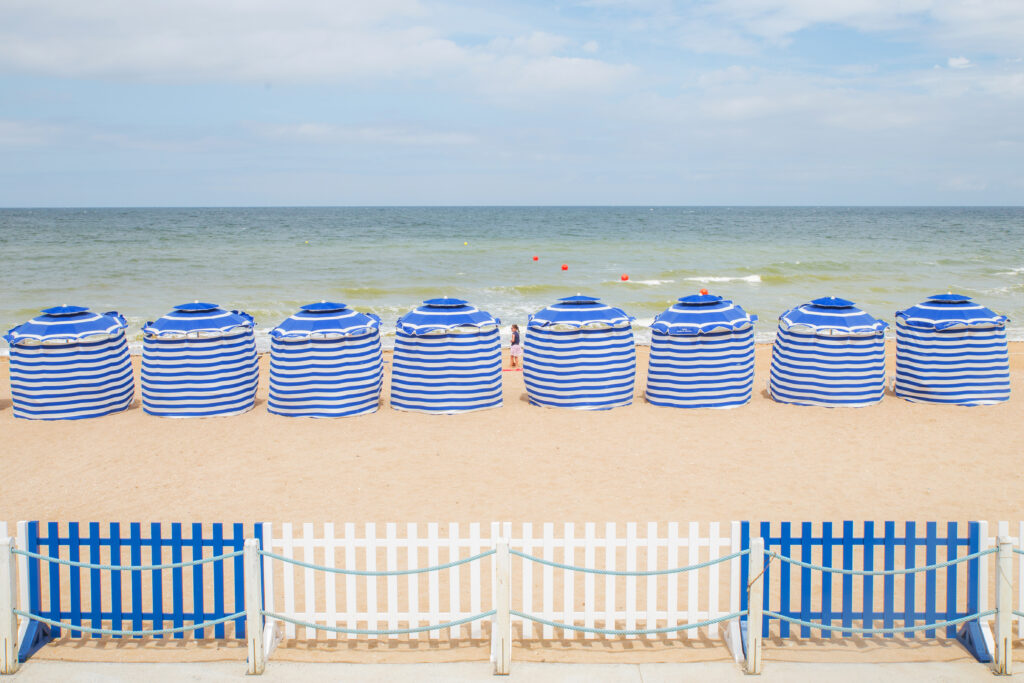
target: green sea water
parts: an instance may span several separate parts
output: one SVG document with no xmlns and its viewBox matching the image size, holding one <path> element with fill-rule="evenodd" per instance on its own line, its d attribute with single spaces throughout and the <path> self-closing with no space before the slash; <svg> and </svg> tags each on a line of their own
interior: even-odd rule
<svg viewBox="0 0 1024 683">
<path fill-rule="evenodd" d="M 253 314 L 263 335 L 303 304 L 327 299 L 381 315 L 387 340 L 396 318 L 428 297 L 460 297 L 500 317 L 505 324 L 526 322 L 528 315 L 562 296 L 581 293 L 598 296 L 637 317 L 640 339 L 646 323 L 678 298 L 703 288 L 733 300 L 759 316 L 757 339 L 769 341 L 781 311 L 820 296 L 841 296 L 891 323 L 895 312 L 937 292 L 956 291 L 1011 317 L 1010 338 L 1024 340 L 1024 208 L 488 207 L 450 208 L 266 208 L 0 209 L 0 327 L 5 330 L 34 316 L 41 308 L 68 303 L 122 312 L 131 323 L 130 336 L 137 341 L 141 325 L 185 301 L 204 300 Z"/>
</svg>

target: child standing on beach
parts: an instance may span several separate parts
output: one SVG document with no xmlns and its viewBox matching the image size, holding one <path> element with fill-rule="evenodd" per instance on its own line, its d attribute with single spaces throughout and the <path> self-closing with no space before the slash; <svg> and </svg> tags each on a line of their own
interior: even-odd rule
<svg viewBox="0 0 1024 683">
<path fill-rule="evenodd" d="M 511 332 L 512 336 L 510 350 L 510 360 L 512 368 L 516 368 L 518 363 L 518 359 L 521 358 L 523 353 L 518 325 L 514 324 L 511 327 Z"/>
</svg>

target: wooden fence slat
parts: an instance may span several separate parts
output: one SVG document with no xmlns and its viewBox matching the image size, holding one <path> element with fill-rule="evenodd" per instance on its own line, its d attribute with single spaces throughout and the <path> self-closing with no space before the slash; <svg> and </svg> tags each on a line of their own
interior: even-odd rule
<svg viewBox="0 0 1024 683">
<path fill-rule="evenodd" d="M 461 609 L 461 589 L 460 576 L 463 567 L 461 565 L 447 570 L 449 581 L 449 602 L 448 619 L 453 620 L 457 619 Z M 460 537 L 458 522 L 450 522 L 449 527 L 448 562 L 457 561 L 461 555 L 458 542 Z M 462 627 L 456 626 L 448 629 L 448 639 L 458 639 Z"/>
<path fill-rule="evenodd" d="M 522 574 L 522 612 L 529 614 L 533 614 L 533 562 L 523 559 L 519 564 Z M 527 555 L 534 555 L 534 542 L 531 522 L 525 522 L 521 524 L 522 552 Z M 527 640 L 533 637 L 533 622 L 525 618 L 522 622 L 522 637 Z"/>
<path fill-rule="evenodd" d="M 386 580 L 387 602 L 387 630 L 398 630 L 398 576 L 387 576 Z M 385 545 L 386 571 L 394 571 L 398 569 L 397 524 L 392 522 L 385 525 Z M 398 637 L 391 634 L 390 639 Z"/>
<path fill-rule="evenodd" d="M 288 563 L 282 563 L 284 590 L 284 613 L 290 615 L 295 615 L 295 584 L 294 579 L 295 565 Z M 290 558 L 295 556 L 294 549 L 293 529 L 291 523 L 282 523 L 282 541 L 280 546 L 282 555 Z M 290 639 L 296 637 L 296 626 L 289 622 L 285 622 L 285 636 Z"/>
<path fill-rule="evenodd" d="M 636 621 L 637 615 L 636 611 L 637 591 L 637 576 L 627 576 L 625 580 L 625 628 L 629 630 L 636 629 L 637 625 Z M 637 524 L 629 521 L 626 525 L 626 536 L 625 555 L 626 571 L 637 571 L 636 557 L 637 549 Z M 636 639 L 635 635 L 626 635 L 626 639 Z"/>
<path fill-rule="evenodd" d="M 678 607 L 679 573 L 671 573 L 666 578 L 666 590 L 667 594 L 666 607 L 666 626 L 679 624 L 681 616 Z M 666 561 L 666 568 L 679 567 L 679 553 L 680 543 L 678 522 L 669 522 L 667 526 Z"/>
<path fill-rule="evenodd" d="M 595 628 L 595 589 L 596 575 L 588 572 L 584 577 L 584 626 L 588 628 Z M 597 567 L 595 562 L 597 545 L 596 524 L 588 521 L 584 526 L 584 566 L 591 567 Z M 585 639 L 596 639 L 596 634 L 588 631 L 585 635 Z M 1024 599 L 1024 593 L 1021 598 Z"/>
<path fill-rule="evenodd" d="M 358 628 L 358 608 L 357 577 L 352 574 L 346 574 L 345 580 L 346 628 L 350 630 Z M 358 568 L 355 542 L 356 538 L 355 523 L 348 522 L 344 524 L 345 554 L 345 568 L 354 570 Z M 356 639 L 356 634 L 346 634 L 346 639 Z"/>
<path fill-rule="evenodd" d="M 417 628 L 421 622 L 419 614 L 419 590 L 420 574 L 409 574 L 407 581 L 408 628 Z M 407 550 L 407 569 L 418 569 L 419 540 L 416 523 L 408 523 L 406 528 Z M 412 633 L 409 637 L 414 640 L 419 639 L 420 633 Z"/>
<path fill-rule="evenodd" d="M 554 586 L 554 569 L 549 565 L 542 565 L 542 618 L 549 620 L 555 619 L 553 600 Z M 542 537 L 543 559 L 550 561 L 554 561 L 554 523 L 547 522 L 542 525 Z M 554 637 L 554 628 L 545 624 L 542 629 L 543 638 L 550 639 Z"/>
<path fill-rule="evenodd" d="M 337 584 L 339 576 L 330 572 L 324 572 L 323 577 L 325 609 L 325 625 L 332 628 L 338 627 L 337 601 Z M 323 524 L 323 563 L 325 567 L 336 568 L 336 554 L 337 542 L 333 523 L 327 522 Z M 331 640 L 337 640 L 339 633 L 329 631 L 324 635 Z"/>
<path fill-rule="evenodd" d="M 481 592 L 481 583 L 482 569 L 478 561 L 470 570 L 470 611 L 474 614 L 482 613 Z M 476 556 L 482 552 L 480 522 L 474 522 L 469 524 L 469 556 Z M 479 639 L 482 635 L 482 620 L 475 620 L 470 627 L 470 638 Z"/>
<path fill-rule="evenodd" d="M 645 578 L 646 592 L 646 606 L 644 612 L 644 629 L 657 628 L 658 599 L 660 579 L 656 576 L 650 576 Z M 646 571 L 657 570 L 659 557 L 658 544 L 659 536 L 657 522 L 648 522 L 645 540 L 646 564 Z"/>
<path fill-rule="evenodd" d="M 721 614 L 719 596 L 722 564 L 714 564 L 708 568 L 708 606 L 706 614 L 708 619 L 715 618 Z M 719 522 L 711 522 L 709 526 L 708 545 L 708 561 L 715 560 L 721 557 L 720 551 L 721 545 L 720 526 Z M 707 627 L 707 635 L 712 638 L 717 638 L 719 634 L 719 624 L 715 623 Z"/>
<path fill-rule="evenodd" d="M 303 612 L 300 618 L 304 621 L 315 624 L 316 602 L 316 571 L 306 566 L 303 570 Z M 311 564 L 316 564 L 316 557 L 314 541 L 315 535 L 313 524 L 307 522 L 302 524 L 302 535 L 299 543 L 302 549 L 302 561 Z M 318 631 L 305 627 L 303 636 L 308 640 L 316 640 Z"/>
<path fill-rule="evenodd" d="M 429 623 L 440 623 L 440 606 L 439 578 L 437 572 L 429 572 L 428 577 L 428 593 Z M 438 524 L 433 522 L 428 524 L 428 566 L 437 566 L 438 562 L 439 552 Z M 436 632 L 429 632 L 431 638 L 436 638 Z"/>
<path fill-rule="evenodd" d="M 366 608 L 367 618 L 367 629 L 376 631 L 379 627 L 378 596 L 378 578 L 369 574 L 366 578 L 366 590 L 367 604 Z M 367 571 L 373 572 L 377 570 L 377 557 L 378 547 L 376 529 L 376 524 L 372 522 L 367 522 L 364 528 L 365 550 L 365 567 Z"/>
<path fill-rule="evenodd" d="M 563 571 L 563 606 L 561 620 L 565 623 L 575 625 L 575 572 Z M 563 528 L 563 549 L 562 562 L 567 565 L 575 566 L 575 551 L 576 547 L 575 528 L 573 522 L 565 522 Z M 562 634 L 565 639 L 574 639 L 578 638 L 578 632 L 572 631 L 566 631 Z"/>
<path fill-rule="evenodd" d="M 700 571 L 690 571 L 685 574 L 688 589 L 687 598 L 687 623 L 695 623 L 700 621 L 699 612 Z M 687 566 L 691 566 L 700 562 L 700 543 L 699 524 L 695 522 L 689 522 L 686 541 L 688 545 Z M 693 639 L 698 637 L 697 629 L 688 629 L 685 633 L 686 639 Z"/>
<path fill-rule="evenodd" d="M 616 623 L 616 577 L 608 574 L 605 581 L 604 612 L 604 629 L 616 629 Z M 605 524 L 605 569 L 612 570 L 616 569 L 617 535 L 615 522 Z"/>
</svg>

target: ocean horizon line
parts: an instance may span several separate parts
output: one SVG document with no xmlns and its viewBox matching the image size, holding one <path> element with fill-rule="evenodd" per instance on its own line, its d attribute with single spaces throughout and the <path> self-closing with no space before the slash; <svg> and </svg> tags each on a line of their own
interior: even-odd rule
<svg viewBox="0 0 1024 683">
<path fill-rule="evenodd" d="M 609 204 L 528 204 L 285 204 L 247 205 L 225 204 L 143 204 L 121 205 L 48 205 L 26 206 L 0 206 L 0 211 L 71 210 L 126 210 L 235 209 L 439 209 L 595 209 L 640 209 L 644 208 L 687 209 L 909 209 L 1024 209 L 1024 204 L 855 204 L 848 203 L 792 204 Z"/>
</svg>

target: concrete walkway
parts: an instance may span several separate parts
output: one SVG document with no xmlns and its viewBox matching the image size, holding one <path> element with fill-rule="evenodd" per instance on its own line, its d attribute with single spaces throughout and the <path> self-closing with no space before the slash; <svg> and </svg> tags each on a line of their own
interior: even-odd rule
<svg viewBox="0 0 1024 683">
<path fill-rule="evenodd" d="M 427 664 L 349 664 L 270 662 L 263 677 L 247 679 L 243 662 L 173 663 L 90 663 L 36 660 L 26 663 L 18 674 L 7 679 L 13 683 L 50 682 L 83 683 L 111 683 L 144 681 L 148 683 L 245 681 L 323 683 L 338 681 L 349 683 L 473 683 L 527 681 L 535 683 L 664 683 L 681 681 L 762 683 L 804 681 L 819 683 L 880 683 L 893 681 L 926 683 L 984 681 L 991 683 L 993 674 L 987 666 L 972 662 L 896 663 L 802 663 L 766 662 L 761 677 L 746 677 L 737 666 L 729 663 L 643 664 L 570 664 L 513 662 L 512 676 L 492 678 L 490 664 L 483 662 Z M 1022 674 L 1000 680 L 1024 680 Z"/>
</svg>

